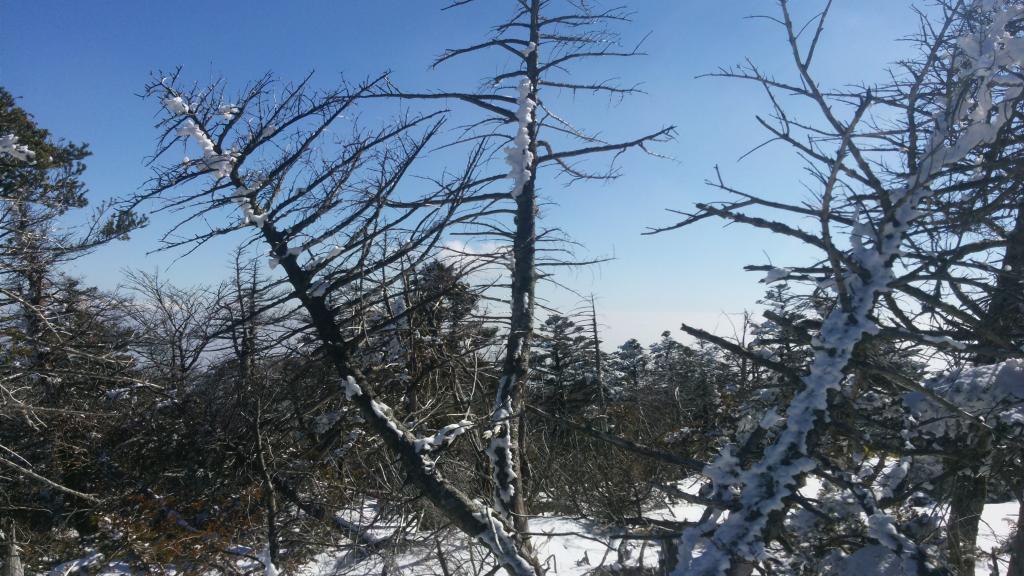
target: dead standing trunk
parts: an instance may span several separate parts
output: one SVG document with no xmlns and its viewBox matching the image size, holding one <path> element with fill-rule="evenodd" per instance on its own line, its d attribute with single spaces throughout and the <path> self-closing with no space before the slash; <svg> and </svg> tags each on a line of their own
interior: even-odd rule
<svg viewBox="0 0 1024 576">
<path fill-rule="evenodd" d="M 497 428 L 488 450 L 494 469 L 494 501 L 500 511 L 510 516 L 516 531 L 522 534 L 529 531 L 527 513 L 523 491 L 520 439 L 524 433 L 525 388 L 530 358 L 530 349 L 533 332 L 534 301 L 536 282 L 536 191 L 537 125 L 535 114 L 531 114 L 527 125 L 529 157 L 533 159 L 529 167 L 530 175 L 516 198 L 515 231 L 513 242 L 513 255 L 510 329 L 506 343 L 506 350 L 495 400 L 495 423 Z M 536 103 L 539 83 L 538 52 L 537 47 L 540 43 L 540 0 L 530 0 L 530 41 L 532 48 L 527 55 L 526 77 L 530 83 L 529 99 Z"/>
<path fill-rule="evenodd" d="M 16 541 L 16 529 L 15 524 L 11 522 L 8 536 L 2 576 L 24 576 L 24 569 L 20 557 Z"/>
<path fill-rule="evenodd" d="M 601 408 L 601 430 L 607 432 L 608 430 L 608 418 L 607 403 L 603 379 L 602 362 L 602 358 L 596 312 L 595 296 L 591 295 L 590 300 L 590 314 L 592 337 L 592 342 L 594 357 L 594 373 L 595 383 L 598 389 Z"/>
<path fill-rule="evenodd" d="M 277 519 L 278 513 L 278 504 L 272 476 L 266 462 L 265 451 L 262 440 L 262 433 L 258 424 L 259 414 L 256 428 L 259 471 L 263 481 L 263 492 L 267 531 L 267 561 L 275 567 L 279 567 L 279 557 L 280 553 L 279 534 Z"/>
<path fill-rule="evenodd" d="M 520 453 L 525 432 L 524 408 L 533 332 L 534 299 L 539 267 L 552 263 L 537 257 L 537 242 L 545 240 L 545 231 L 538 232 L 537 217 L 536 174 L 543 165 L 557 166 L 572 179 L 609 180 L 616 176 L 614 170 L 594 173 L 581 169 L 575 162 L 581 158 L 604 154 L 618 154 L 636 148 L 649 153 L 646 145 L 671 139 L 675 128 L 670 126 L 634 140 L 608 143 L 596 135 L 587 135 L 547 108 L 565 91 L 625 96 L 638 92 L 636 87 L 619 87 L 613 81 L 581 82 L 571 77 L 568 66 L 586 59 L 609 57 L 620 58 L 640 55 L 639 45 L 630 50 L 616 50 L 617 35 L 603 26 L 630 20 L 626 9 L 592 11 L 588 3 L 566 2 L 570 13 L 546 18 L 541 11 L 554 6 L 547 0 L 521 0 L 514 2 L 515 16 L 492 29 L 494 34 L 490 41 L 459 49 L 449 49 L 435 61 L 435 66 L 462 55 L 498 48 L 516 54 L 514 69 L 493 76 L 493 91 L 478 93 L 445 92 L 409 93 L 390 86 L 381 96 L 409 99 L 455 99 L 485 110 L 496 123 L 518 125 L 509 156 L 516 184 L 511 198 L 516 202 L 514 230 L 498 234 L 511 240 L 511 316 L 490 425 L 490 444 L 486 450 L 491 469 L 493 506 L 521 532 L 528 530 L 524 497 L 525 464 Z M 539 139 L 542 126 L 557 126 L 551 133 L 584 143 L 579 148 L 559 149 L 558 143 Z M 508 80 L 520 80 L 518 99 L 497 93 Z M 474 201 L 488 202 L 509 197 L 507 191 L 495 194 L 476 194 Z M 552 102 L 546 103 L 537 98 L 541 86 L 551 87 Z M 505 182 L 496 175 L 478 182 Z M 507 141 L 507 135 L 494 133 L 487 137 Z M 450 6 L 467 5 L 475 0 L 459 0 Z"/>
<path fill-rule="evenodd" d="M 343 383 L 343 394 L 356 406 L 368 425 L 400 459 L 408 481 L 415 486 L 464 533 L 473 537 L 490 549 L 509 573 L 519 576 L 542 574 L 542 569 L 529 549 L 521 550 L 516 547 L 500 522 L 445 479 L 432 467 L 424 466 L 423 458 L 412 434 L 390 416 L 390 410 L 376 400 L 366 386 L 367 381 L 362 373 L 350 360 L 348 348 L 336 319 L 322 296 L 312 296 L 309 274 L 300 266 L 294 256 L 288 255 L 281 259 L 281 265 L 310 319 L 323 347 L 324 356 L 333 366 L 338 377 Z M 263 238 L 274 250 L 288 245 L 283 235 L 269 223 L 261 228 Z"/>
</svg>

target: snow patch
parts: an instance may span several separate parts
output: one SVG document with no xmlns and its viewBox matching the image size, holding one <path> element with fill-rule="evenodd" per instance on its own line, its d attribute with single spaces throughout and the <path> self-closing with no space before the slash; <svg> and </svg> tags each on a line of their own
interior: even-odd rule
<svg viewBox="0 0 1024 576">
<path fill-rule="evenodd" d="M 530 129 L 536 104 L 530 96 L 534 86 L 528 78 L 523 78 L 519 85 L 519 95 L 517 99 L 518 108 L 516 114 L 518 129 L 512 145 L 505 148 L 506 156 L 506 163 L 511 167 L 508 176 L 515 182 L 511 194 L 514 199 L 519 197 L 532 176 L 532 170 L 534 155 L 529 149 L 531 138 Z"/>
</svg>

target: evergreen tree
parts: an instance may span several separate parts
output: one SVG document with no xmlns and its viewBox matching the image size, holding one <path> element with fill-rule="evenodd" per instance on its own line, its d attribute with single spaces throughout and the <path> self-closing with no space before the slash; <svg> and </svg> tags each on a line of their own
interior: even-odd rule
<svg viewBox="0 0 1024 576">
<path fill-rule="evenodd" d="M 631 338 L 617 348 L 613 355 L 613 367 L 618 374 L 622 385 L 622 394 L 637 394 L 647 377 L 648 364 L 650 360 L 645 350 L 638 340 Z"/>
<path fill-rule="evenodd" d="M 584 328 L 565 316 L 551 314 L 539 329 L 534 362 L 538 392 L 538 403 L 557 414 L 582 415 L 588 407 L 596 405 L 599 395 L 593 380 L 593 357 L 590 350 L 590 343 Z"/>
<path fill-rule="evenodd" d="M 63 142 L 38 125 L 9 92 L 0 87 L 0 336 L 0 373 L 5 385 L 0 401 L 0 503 L 24 523 L 27 546 L 51 547 L 54 543 L 40 544 L 37 537 L 54 527 L 69 523 L 85 534 L 95 530 L 92 509 L 100 500 L 92 494 L 101 490 L 102 467 L 95 452 L 95 439 L 110 420 L 85 418 L 106 389 L 122 384 L 131 362 L 122 346 L 126 335 L 119 327 L 111 298 L 66 276 L 64 266 L 112 239 L 123 238 L 142 222 L 131 212 L 113 213 L 102 206 L 81 225 L 72 227 L 67 218 L 88 206 L 87 191 L 82 177 L 89 152 L 86 145 Z"/>
</svg>

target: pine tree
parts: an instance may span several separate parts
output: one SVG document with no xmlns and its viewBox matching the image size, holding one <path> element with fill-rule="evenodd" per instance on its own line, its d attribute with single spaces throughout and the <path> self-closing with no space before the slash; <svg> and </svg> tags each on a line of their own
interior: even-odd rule
<svg viewBox="0 0 1024 576">
<path fill-rule="evenodd" d="M 105 204 L 74 228 L 67 219 L 88 206 L 87 190 L 82 178 L 89 153 L 87 145 L 62 142 L 36 123 L 10 93 L 0 87 L 0 336 L 0 372 L 6 388 L 0 403 L 0 442 L 5 448 L 0 456 L 0 502 L 24 518 L 25 539 L 29 542 L 52 527 L 70 521 L 83 533 L 94 531 L 94 519 L 89 510 L 101 501 L 91 493 L 99 489 L 100 465 L 93 451 L 98 433 L 110 420 L 83 418 L 113 382 L 120 382 L 131 362 L 122 349 L 125 335 L 118 326 L 111 298 L 65 275 L 65 265 L 111 240 L 122 238 L 143 222 L 129 211 L 112 213 Z"/>
<path fill-rule="evenodd" d="M 589 346 L 589 341 L 584 328 L 565 316 L 553 314 L 539 328 L 534 361 L 534 370 L 537 375 L 537 404 L 557 414 L 579 416 L 584 414 L 587 408 L 596 405 L 598 391 L 593 384 L 593 360 Z"/>
<path fill-rule="evenodd" d="M 646 381 L 650 359 L 643 347 L 638 340 L 631 338 L 618 347 L 613 354 L 613 367 L 619 375 L 622 386 L 621 394 L 637 394 L 642 386 Z"/>
</svg>

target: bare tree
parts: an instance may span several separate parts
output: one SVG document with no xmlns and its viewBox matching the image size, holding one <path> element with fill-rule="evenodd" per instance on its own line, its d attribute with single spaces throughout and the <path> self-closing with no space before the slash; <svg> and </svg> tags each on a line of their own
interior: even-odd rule
<svg viewBox="0 0 1024 576">
<path fill-rule="evenodd" d="M 567 259 L 560 249 L 544 248 L 539 244 L 558 239 L 557 229 L 543 229 L 538 226 L 538 175 L 547 167 L 570 180 L 611 180 L 618 176 L 613 160 L 630 149 L 648 152 L 648 145 L 670 139 L 675 131 L 670 126 L 631 140 L 609 141 L 578 128 L 557 112 L 558 94 L 581 92 L 620 98 L 640 92 L 637 86 L 623 86 L 611 81 L 579 81 L 572 76 L 572 66 L 595 58 L 623 58 L 641 55 L 640 45 L 623 47 L 613 26 L 629 21 L 630 12 L 624 8 L 597 9 L 588 2 L 540 0 L 511 1 L 512 16 L 494 27 L 492 37 L 472 46 L 449 49 L 434 61 L 435 67 L 465 55 L 499 51 L 513 56 L 511 68 L 487 79 L 483 89 L 473 92 L 408 92 L 391 85 L 379 95 L 418 100 L 452 100 L 470 104 L 484 113 L 483 119 L 469 124 L 455 144 L 473 143 L 475 149 L 494 154 L 502 151 L 510 168 L 511 192 L 503 174 L 490 175 L 473 183 L 479 186 L 499 186 L 507 188 L 496 192 L 481 191 L 467 198 L 475 202 L 494 202 L 510 199 L 514 201 L 514 224 L 510 227 L 490 222 L 477 223 L 477 229 L 467 233 L 477 237 L 512 242 L 509 326 L 491 420 L 490 456 L 494 486 L 493 505 L 523 533 L 529 532 L 523 480 L 524 472 L 520 449 L 525 435 L 524 410 L 536 305 L 536 285 L 550 267 L 587 264 Z M 585 158 L 611 156 L 612 169 L 594 171 L 579 163 Z M 449 4 L 448 9 L 469 4 L 475 0 L 461 0 Z"/>
<path fill-rule="evenodd" d="M 709 509 L 701 525 L 683 535 L 678 573 L 749 574 L 773 539 L 785 544 L 783 521 L 787 508 L 800 500 L 795 493 L 805 473 L 815 469 L 852 496 L 868 518 L 868 536 L 908 565 L 926 569 L 928 556 L 884 510 L 887 502 L 818 450 L 845 390 L 868 374 L 883 377 L 890 394 L 931 391 L 872 360 L 869 347 L 882 340 L 908 342 L 955 359 L 965 351 L 1005 358 L 1019 355 L 1017 348 L 986 325 L 984 310 L 974 300 L 987 292 L 977 272 L 997 272 L 974 258 L 1006 246 L 1006 239 L 962 236 L 964 220 L 951 220 L 950 200 L 962 211 L 967 205 L 1014 221 L 1004 195 L 990 210 L 962 199 L 985 182 L 1007 182 L 999 172 L 1008 165 L 993 159 L 1016 154 L 1004 138 L 1014 124 L 1023 86 L 1013 71 L 1021 55 L 994 37 L 1012 36 L 1022 8 L 1015 3 L 996 3 L 991 12 L 954 2 L 943 6 L 935 24 L 922 14 L 920 58 L 907 63 L 891 86 L 838 91 L 822 88 L 810 71 L 831 3 L 804 26 L 794 22 L 788 1 L 781 0 L 779 15 L 768 18 L 783 28 L 797 79 L 779 79 L 750 63 L 714 75 L 754 81 L 766 90 L 772 106 L 772 117 L 758 119 L 774 140 L 790 145 L 806 160 L 817 188 L 812 202 L 790 204 L 732 188 L 721 175 L 709 183 L 739 199 L 701 205 L 672 229 L 714 217 L 798 239 L 821 253 L 821 260 L 808 267 L 751 267 L 769 272 L 766 280 L 810 281 L 835 293 L 833 308 L 809 339 L 815 355 L 804 374 L 737 346 L 735 351 L 800 385 L 785 415 L 786 424 L 755 463 L 744 467 L 731 446 L 706 470 L 721 505 Z M 983 492 L 951 513 L 948 537 L 951 563 L 961 572 L 974 571 L 973 549 Z M 784 107 L 786 97 L 807 101 L 820 116 L 818 124 L 796 119 Z M 953 416 L 984 428 L 979 416 L 945 403 Z M 775 219 L 749 213 L 760 208 L 777 213 Z M 818 229 L 807 230 L 794 222 L 810 220 Z M 840 248 L 838 238 L 849 236 L 850 248 Z"/>
<path fill-rule="evenodd" d="M 222 84 L 203 88 L 181 89 L 177 73 L 151 82 L 146 94 L 161 101 L 168 113 L 161 122 L 163 133 L 156 158 L 164 158 L 173 147 L 194 141 L 202 150 L 202 157 L 159 167 L 150 189 L 136 201 L 163 201 L 163 209 L 188 210 L 182 224 L 204 219 L 223 223 L 180 239 L 166 237 L 166 247 L 197 246 L 212 238 L 240 230 L 251 231 L 248 242 L 258 242 L 267 247 L 271 266 L 283 269 L 291 298 L 297 299 L 309 320 L 305 330 L 319 340 L 324 358 L 333 366 L 341 394 L 356 406 L 369 427 L 398 456 L 405 478 L 459 528 L 489 549 L 508 570 L 519 575 L 538 572 L 536 562 L 520 550 L 511 528 L 444 478 L 437 470 L 429 452 L 467 430 L 465 426 L 451 426 L 433 437 L 417 438 L 374 393 L 372 382 L 354 361 L 355 351 L 372 335 L 396 321 L 393 317 L 375 321 L 366 313 L 369 306 L 380 304 L 401 276 L 401 270 L 432 257 L 443 233 L 452 225 L 479 217 L 478 211 L 464 209 L 463 197 L 472 189 L 478 162 L 472 158 L 462 173 L 434 182 L 436 191 L 411 196 L 398 184 L 440 128 L 444 119 L 436 114 L 401 118 L 376 131 L 353 128 L 349 138 L 338 137 L 346 115 L 354 112 L 354 105 L 379 86 L 383 78 L 327 91 L 312 90 L 307 79 L 295 85 L 278 85 L 269 76 L 257 81 L 232 101 L 226 101 Z M 242 212 L 240 225 L 218 216 L 228 207 Z"/>
</svg>

